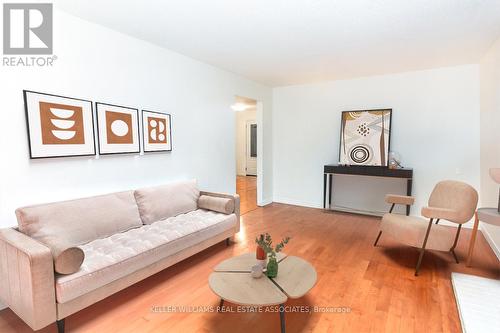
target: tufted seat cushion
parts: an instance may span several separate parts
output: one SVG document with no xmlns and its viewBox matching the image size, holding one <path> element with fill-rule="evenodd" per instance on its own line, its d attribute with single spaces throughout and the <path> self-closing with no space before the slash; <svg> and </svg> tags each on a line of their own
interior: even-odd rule
<svg viewBox="0 0 500 333">
<path fill-rule="evenodd" d="M 109 237 L 92 241 L 79 247 L 85 252 L 85 259 L 78 272 L 68 275 L 57 275 L 56 280 L 56 298 L 59 303 L 65 303 L 98 288 L 148 266 L 171 255 L 219 234 L 224 231 L 236 227 L 237 219 L 235 214 L 228 215 L 206 210 L 199 209 L 121 233 L 115 234 Z"/>
</svg>

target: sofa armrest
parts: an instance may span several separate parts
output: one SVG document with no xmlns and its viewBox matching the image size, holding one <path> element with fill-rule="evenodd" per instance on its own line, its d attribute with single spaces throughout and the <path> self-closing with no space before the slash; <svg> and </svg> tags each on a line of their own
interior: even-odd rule
<svg viewBox="0 0 500 333">
<path fill-rule="evenodd" d="M 4 303 L 35 331 L 43 328 L 56 321 L 55 285 L 53 261 L 53 257 L 50 249 L 32 238 L 12 228 L 0 229 L 0 297 Z"/>
<path fill-rule="evenodd" d="M 408 196 L 398 195 L 389 194 L 385 196 L 385 200 L 387 203 L 394 204 L 409 205 L 413 205 L 415 198 L 411 196 Z"/>
<path fill-rule="evenodd" d="M 234 214 L 236 215 L 237 219 L 238 226 L 237 228 L 239 232 L 240 226 L 239 227 L 240 221 L 240 196 L 237 194 L 229 194 L 225 193 L 215 192 L 200 191 L 200 195 L 205 195 L 209 196 L 225 198 L 229 198 L 234 200 Z"/>
</svg>

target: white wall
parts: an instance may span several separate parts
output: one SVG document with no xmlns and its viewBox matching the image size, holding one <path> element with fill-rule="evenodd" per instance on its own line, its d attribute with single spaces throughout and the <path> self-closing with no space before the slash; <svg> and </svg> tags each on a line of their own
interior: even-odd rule
<svg viewBox="0 0 500 333">
<path fill-rule="evenodd" d="M 246 171 L 247 133 L 247 123 L 250 121 L 256 121 L 257 114 L 257 110 L 254 108 L 249 110 L 235 112 L 236 116 L 236 171 L 237 175 L 246 175 Z"/>
<path fill-rule="evenodd" d="M 276 88 L 273 93 L 273 107 L 274 197 L 275 201 L 318 207 L 322 207 L 323 164 L 338 163 L 339 135 L 341 111 L 347 110 L 393 108 L 391 149 L 401 153 L 403 165 L 414 168 L 414 194 L 418 198 L 412 214 L 419 214 L 435 183 L 444 179 L 464 180 L 479 190 L 479 65 L 463 66 L 313 84 Z M 378 179 L 370 180 L 345 176 L 336 178 L 335 192 L 342 194 L 333 198 L 335 204 L 376 211 L 388 210 L 383 201 L 383 192 L 403 191 L 405 184 L 400 181 L 393 181 L 386 185 Z"/>
<path fill-rule="evenodd" d="M 160 184 L 178 179 L 197 178 L 202 189 L 231 192 L 235 192 L 235 114 L 230 108 L 236 95 L 248 96 L 263 103 L 264 111 L 261 116 L 265 123 L 263 130 L 264 164 L 263 197 L 272 198 L 271 121 L 272 93 L 271 89 L 238 76 L 100 26 L 56 10 L 54 14 L 54 52 L 58 58 L 52 68 L 16 68 L 0 67 L 1 112 L 0 139 L 2 150 L 0 169 L 0 227 L 16 225 L 14 209 L 24 205 L 91 195 Z M 172 113 L 173 149 L 172 153 L 159 153 L 142 156 L 135 155 L 94 158 L 66 158 L 29 161 L 22 89 L 38 91 Z"/>
<path fill-rule="evenodd" d="M 491 48 L 484 57 L 481 62 L 481 118 L 480 122 L 481 130 L 481 206 L 486 207 L 497 207 L 499 186 L 489 177 L 488 170 L 493 167 L 500 167 L 500 38 Z M 500 227 L 483 224 L 483 230 L 498 257 L 500 258 Z"/>
</svg>

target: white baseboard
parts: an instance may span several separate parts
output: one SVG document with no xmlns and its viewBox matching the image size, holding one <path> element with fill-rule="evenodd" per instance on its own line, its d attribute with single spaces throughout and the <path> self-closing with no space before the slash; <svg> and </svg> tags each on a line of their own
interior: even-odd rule
<svg viewBox="0 0 500 333">
<path fill-rule="evenodd" d="M 258 206 L 263 207 L 261 206 L 265 206 L 272 203 L 274 201 L 271 199 L 263 199 L 262 201 L 258 202 Z"/>
<path fill-rule="evenodd" d="M 495 243 L 492 238 L 487 229 L 487 228 L 480 227 L 480 229 L 482 232 L 489 245 L 497 257 L 500 262 L 500 248 Z"/>
<path fill-rule="evenodd" d="M 0 302 L 0 311 L 7 308 L 7 306 Z"/>
<path fill-rule="evenodd" d="M 306 207 L 313 208 L 321 208 L 323 207 L 319 204 L 311 202 L 304 201 L 293 199 L 282 197 L 277 197 L 279 198 L 274 198 L 274 202 L 280 203 L 293 205 Z"/>
</svg>

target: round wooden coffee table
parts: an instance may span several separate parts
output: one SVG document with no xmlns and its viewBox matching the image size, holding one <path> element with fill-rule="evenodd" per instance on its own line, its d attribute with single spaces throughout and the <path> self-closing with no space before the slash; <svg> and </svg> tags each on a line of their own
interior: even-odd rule
<svg viewBox="0 0 500 333">
<path fill-rule="evenodd" d="M 235 304 L 247 306 L 268 306 L 279 305 L 279 309 L 281 328 L 281 332 L 285 332 L 284 304 L 288 298 L 299 298 L 305 295 L 315 284 L 317 279 L 317 275 L 316 271 L 312 265 L 306 261 L 296 256 L 288 256 L 279 252 L 277 258 L 279 263 L 278 276 L 275 278 L 269 278 L 264 275 L 260 278 L 253 278 L 251 275 L 251 267 L 257 263 L 254 253 L 247 253 L 223 261 L 214 268 L 214 272 L 209 277 L 209 285 L 212 291 L 221 298 L 220 307 L 227 301 Z"/>
</svg>

